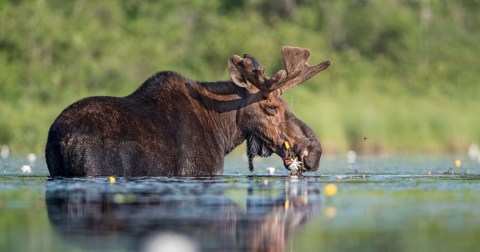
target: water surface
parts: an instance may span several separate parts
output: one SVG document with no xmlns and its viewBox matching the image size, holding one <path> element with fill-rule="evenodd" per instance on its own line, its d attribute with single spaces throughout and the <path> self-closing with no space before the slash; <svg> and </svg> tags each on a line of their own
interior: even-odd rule
<svg viewBox="0 0 480 252">
<path fill-rule="evenodd" d="M 114 183 L 107 177 L 67 179 L 49 179 L 47 170 L 42 160 L 32 164 L 32 173 L 23 173 L 20 168 L 26 162 L 21 158 L 7 160 L 0 164 L 3 169 L 0 180 L 0 251 L 153 251 L 171 246 L 186 251 L 458 251 L 476 251 L 480 244 L 480 168 L 478 163 L 465 159 L 459 168 L 452 163 L 457 157 L 428 157 L 424 156 L 396 157 L 360 157 L 355 164 L 349 164 L 341 157 L 323 160 L 321 171 L 309 174 L 302 178 L 291 178 L 283 168 L 277 168 L 275 174 L 267 174 L 265 167 L 279 163 L 277 159 L 257 161 L 255 174 L 249 174 L 245 160 L 230 157 L 227 162 L 224 176 L 195 178 L 161 177 L 139 178 L 116 178 Z M 324 187 L 333 183 L 338 189 L 337 193 L 327 192 Z"/>
</svg>

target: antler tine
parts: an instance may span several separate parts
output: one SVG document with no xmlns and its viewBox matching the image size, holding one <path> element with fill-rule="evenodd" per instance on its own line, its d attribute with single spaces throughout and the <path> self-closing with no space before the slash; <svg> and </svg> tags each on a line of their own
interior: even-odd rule
<svg viewBox="0 0 480 252">
<path fill-rule="evenodd" d="M 304 82 L 320 72 L 326 69 L 331 65 L 331 61 L 327 60 L 317 65 L 313 66 L 308 65 L 307 61 L 310 55 L 310 49 L 302 48 L 285 46 L 282 48 L 282 52 L 286 73 L 287 76 L 280 81 L 273 85 L 277 88 L 281 88 L 282 92 L 292 87 Z"/>
<path fill-rule="evenodd" d="M 265 94 L 268 94 L 277 89 L 278 89 L 275 84 L 283 80 L 287 75 L 286 71 L 285 70 L 281 70 L 276 73 L 276 74 L 269 78 L 268 78 L 264 75 L 265 69 L 258 61 L 256 58 L 248 54 L 244 54 L 244 61 L 247 59 L 251 61 L 251 65 L 253 69 L 252 72 L 253 72 L 255 76 L 263 77 L 261 78 L 257 78 L 257 80 L 262 80 L 258 82 L 252 82 L 252 84 Z M 249 61 L 244 62 L 248 65 L 250 65 Z"/>
<path fill-rule="evenodd" d="M 258 89 L 263 92 L 269 92 L 267 86 L 265 86 L 265 82 L 269 79 L 265 76 L 265 69 L 263 65 L 254 57 L 252 55 L 246 54 L 244 56 L 243 62 L 246 67 L 247 72 L 246 77 L 247 80 Z"/>
<path fill-rule="evenodd" d="M 264 71 L 264 68 L 259 62 L 256 58 L 251 55 L 247 54 L 244 54 L 244 58 L 247 58 L 251 60 L 252 64 L 254 70 L 260 70 Z"/>
<path fill-rule="evenodd" d="M 293 74 L 294 74 L 295 70 L 300 69 L 306 65 L 308 65 L 307 61 L 311 53 L 312 52 L 308 49 L 304 48 L 292 47 L 284 46 L 281 51 L 286 71 L 289 76 Z"/>
</svg>

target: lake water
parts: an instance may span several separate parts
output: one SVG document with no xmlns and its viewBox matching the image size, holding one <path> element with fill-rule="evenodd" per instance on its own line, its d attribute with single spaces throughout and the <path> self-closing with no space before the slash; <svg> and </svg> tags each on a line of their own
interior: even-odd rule
<svg viewBox="0 0 480 252">
<path fill-rule="evenodd" d="M 256 161 L 256 171 L 252 174 L 248 172 L 247 163 L 243 158 L 232 156 L 227 158 L 224 176 L 193 178 L 165 177 L 141 178 L 115 178 L 114 182 L 107 177 L 67 179 L 48 179 L 48 171 L 42 159 L 30 164 L 32 173 L 22 173 L 21 166 L 28 163 L 25 157 L 0 161 L 0 251 L 478 251 L 480 245 L 480 164 L 465 157 L 443 156 L 359 156 L 354 164 L 349 164 L 344 156 L 323 159 L 320 170 L 300 178 L 289 177 L 287 171 L 279 167 L 279 158 Z M 274 174 L 267 173 L 266 166 L 278 166 Z M 456 159 L 461 160 L 461 165 L 453 163 Z"/>
</svg>

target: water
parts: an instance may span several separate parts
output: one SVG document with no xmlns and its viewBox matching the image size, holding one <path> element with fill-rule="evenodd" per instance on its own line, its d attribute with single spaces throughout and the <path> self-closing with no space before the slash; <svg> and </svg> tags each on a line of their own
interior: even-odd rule
<svg viewBox="0 0 480 252">
<path fill-rule="evenodd" d="M 0 164 L 0 251 L 164 251 L 172 247 L 177 251 L 476 251 L 480 244 L 480 164 L 465 158 L 446 156 L 395 156 L 357 157 L 355 164 L 348 164 L 346 157 L 324 158 L 321 170 L 298 179 L 289 177 L 287 172 L 278 167 L 279 159 L 257 160 L 255 174 L 249 174 L 245 159 L 233 157 L 228 158 L 224 176 L 195 178 L 158 177 L 148 178 L 117 178 L 113 184 L 108 177 L 67 179 L 48 179 L 48 172 L 42 159 L 31 163 L 25 158 L 14 158 Z M 266 166 L 277 165 L 276 174 L 267 174 Z M 23 173 L 20 168 L 26 164 L 31 166 L 31 173 Z M 332 184 L 339 190 L 335 193 L 328 192 L 325 187 Z M 463 160 L 460 167 L 455 166 L 455 159 Z"/>
</svg>

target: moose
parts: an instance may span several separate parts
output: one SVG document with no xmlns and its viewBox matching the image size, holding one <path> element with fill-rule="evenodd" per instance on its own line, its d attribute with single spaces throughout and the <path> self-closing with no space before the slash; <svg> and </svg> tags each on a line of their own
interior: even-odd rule
<svg viewBox="0 0 480 252">
<path fill-rule="evenodd" d="M 330 66 L 332 61 L 326 60 L 317 65 L 311 66 L 307 63 L 310 53 L 310 49 L 284 46 L 282 52 L 285 69 L 279 71 L 270 77 L 265 77 L 265 69 L 254 56 L 245 54 L 243 58 L 237 55 L 232 56 L 228 61 L 228 69 L 232 81 L 214 82 L 198 82 L 190 80 L 175 72 L 169 71 L 159 72 L 149 78 L 133 93 L 124 97 L 91 97 L 82 99 L 67 107 L 55 120 L 49 130 L 45 153 L 50 176 L 55 177 L 114 176 L 204 176 L 219 175 L 223 173 L 224 157 L 236 147 L 246 140 L 249 170 L 253 171 L 253 160 L 255 156 L 267 157 L 274 153 L 281 157 L 293 152 L 302 162 L 301 171 L 314 171 L 318 169 L 322 152 L 321 144 L 313 131 L 290 111 L 281 95 L 287 90 L 309 79 Z"/>
</svg>

